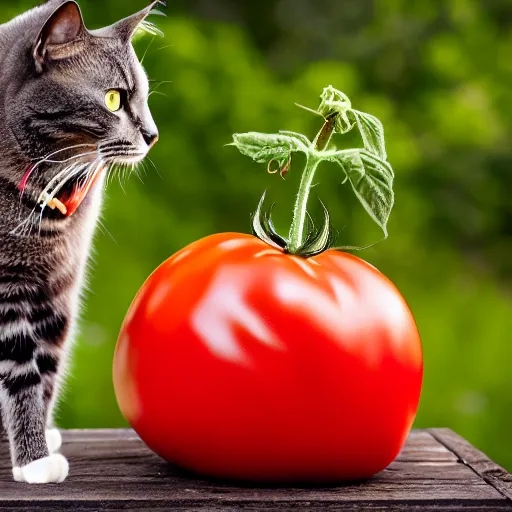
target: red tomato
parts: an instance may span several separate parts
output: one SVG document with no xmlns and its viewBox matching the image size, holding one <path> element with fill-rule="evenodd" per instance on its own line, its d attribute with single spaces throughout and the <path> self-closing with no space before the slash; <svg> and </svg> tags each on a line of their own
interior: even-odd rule
<svg viewBox="0 0 512 512">
<path fill-rule="evenodd" d="M 193 471 L 219 477 L 272 481 L 329 481 L 369 477 L 389 465 L 401 450 L 416 415 L 422 379 L 422 354 L 418 332 L 410 310 L 393 284 L 371 265 L 354 256 L 330 250 L 309 259 L 287 255 L 252 236 L 232 233 L 211 236 L 189 245 L 162 264 L 148 279 L 132 304 L 121 331 L 114 362 L 114 383 L 121 411 L 148 446 L 165 459 Z"/>
</svg>

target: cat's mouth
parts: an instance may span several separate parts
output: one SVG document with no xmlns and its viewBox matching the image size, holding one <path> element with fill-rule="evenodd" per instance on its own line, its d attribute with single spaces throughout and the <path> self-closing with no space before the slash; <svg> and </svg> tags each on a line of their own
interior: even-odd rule
<svg viewBox="0 0 512 512">
<path fill-rule="evenodd" d="M 56 195 L 46 203 L 50 209 L 58 209 L 64 216 L 68 217 L 72 216 L 83 202 L 100 177 L 104 169 L 104 164 L 96 168 L 93 172 L 85 177 L 68 181 Z"/>
<path fill-rule="evenodd" d="M 42 211 L 46 208 L 59 211 L 64 217 L 71 217 L 84 201 L 103 175 L 106 167 L 118 165 L 134 166 L 147 156 L 147 152 L 136 151 L 131 153 L 103 155 L 99 158 L 87 158 L 76 166 L 70 165 L 61 170 L 48 182 L 43 190 L 39 195 L 37 201 Z M 29 167 L 18 186 L 19 190 L 23 195 L 30 177 L 38 165 L 37 163 Z"/>
<path fill-rule="evenodd" d="M 97 183 L 105 169 L 106 165 L 103 160 L 84 176 L 66 181 L 60 190 L 48 201 L 46 197 L 41 197 L 43 205 L 46 201 L 47 206 L 53 210 L 57 209 L 66 217 L 72 216 L 80 206 Z M 120 157 L 116 157 L 112 162 L 118 164 L 134 165 L 141 161 L 146 155 L 146 153 L 138 153 L 138 154 Z"/>
<path fill-rule="evenodd" d="M 64 180 L 54 188 L 46 187 L 39 197 L 38 201 L 42 209 L 47 207 L 53 210 L 58 210 L 63 216 L 68 217 L 72 216 L 83 202 L 91 190 L 98 181 L 102 174 L 105 168 L 105 164 L 101 162 L 88 171 L 86 174 L 80 175 Z"/>
</svg>

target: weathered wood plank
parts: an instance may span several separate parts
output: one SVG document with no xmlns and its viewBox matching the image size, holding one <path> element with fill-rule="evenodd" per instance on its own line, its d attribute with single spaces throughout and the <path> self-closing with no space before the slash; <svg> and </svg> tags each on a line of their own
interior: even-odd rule
<svg viewBox="0 0 512 512">
<path fill-rule="evenodd" d="M 397 460 L 387 469 L 368 481 L 335 486 L 315 487 L 262 487 L 215 481 L 191 475 L 172 467 L 148 450 L 132 430 L 101 430 L 97 431 L 67 431 L 63 433 L 64 443 L 63 452 L 71 461 L 71 475 L 64 484 L 45 486 L 29 486 L 12 482 L 6 443 L 0 441 L 0 510 L 60 510 L 67 507 L 74 510 L 146 510 L 150 508 L 158 510 L 298 510 L 421 510 L 425 512 L 432 510 L 512 510 L 512 501 L 505 492 L 492 485 L 467 463 L 461 463 L 461 442 L 458 438 L 458 453 L 446 440 L 447 431 L 414 431 Z M 468 444 L 466 457 L 477 464 L 490 460 Z M 436 439 L 443 436 L 444 443 Z"/>
<path fill-rule="evenodd" d="M 54 512 L 61 511 L 86 512 L 118 512 L 122 511 L 143 512 L 150 510 L 171 512 L 175 511 L 198 512 L 234 512 L 247 511 L 251 512 L 266 511 L 317 511 L 384 512 L 395 511 L 416 512 L 510 512 L 510 507 L 504 503 L 496 504 L 475 501 L 473 502 L 457 501 L 417 504 L 409 502 L 387 502 L 363 501 L 356 503 L 325 503 L 320 501 L 296 503 L 242 503 L 234 502 L 220 505 L 214 503 L 206 505 L 189 502 L 182 504 L 153 504 L 149 507 L 136 502 L 127 501 L 117 504 L 113 504 L 102 501 L 79 504 L 75 502 L 66 502 L 62 501 L 54 504 L 42 503 L 21 503 L 0 508 L 4 512 Z"/>
<path fill-rule="evenodd" d="M 512 475 L 503 468 L 490 459 L 482 452 L 474 447 L 466 440 L 451 430 L 443 428 L 429 430 L 432 436 L 456 455 L 460 461 L 473 469 L 475 473 L 509 499 L 512 500 Z"/>
</svg>

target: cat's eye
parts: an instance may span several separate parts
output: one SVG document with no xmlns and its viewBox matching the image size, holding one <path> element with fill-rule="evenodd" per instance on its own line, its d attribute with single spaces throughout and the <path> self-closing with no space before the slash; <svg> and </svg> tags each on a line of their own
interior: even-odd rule
<svg viewBox="0 0 512 512">
<path fill-rule="evenodd" d="M 107 91 L 105 98 L 105 103 L 107 107 L 111 112 L 115 112 L 119 111 L 122 107 L 123 100 L 121 91 L 114 89 Z"/>
</svg>

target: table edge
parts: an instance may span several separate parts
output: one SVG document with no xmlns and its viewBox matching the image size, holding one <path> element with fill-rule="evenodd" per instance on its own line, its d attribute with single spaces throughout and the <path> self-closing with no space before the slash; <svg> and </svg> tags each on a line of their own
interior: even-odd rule
<svg viewBox="0 0 512 512">
<path fill-rule="evenodd" d="M 506 470 L 491 459 L 483 452 L 474 447 L 470 442 L 449 428 L 430 428 L 426 429 L 419 429 L 427 432 L 456 456 L 460 462 L 466 465 L 488 484 L 494 488 L 503 496 L 508 500 L 512 502 L 512 475 Z"/>
</svg>

